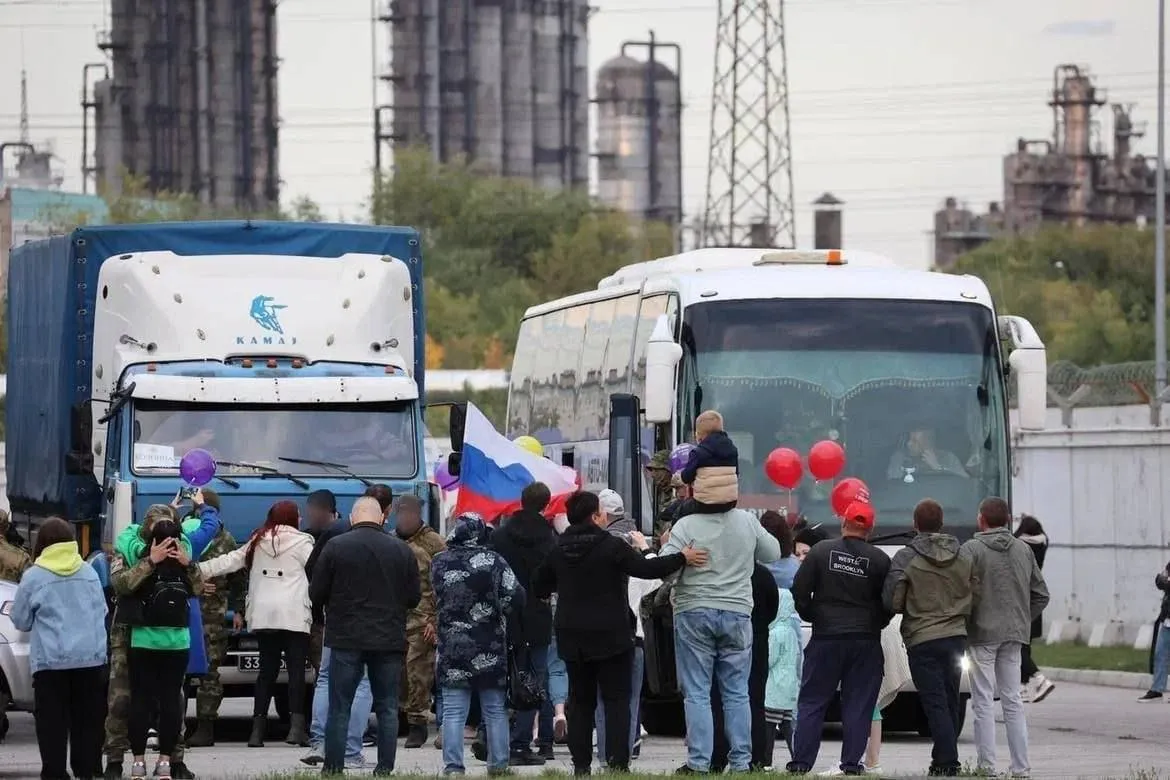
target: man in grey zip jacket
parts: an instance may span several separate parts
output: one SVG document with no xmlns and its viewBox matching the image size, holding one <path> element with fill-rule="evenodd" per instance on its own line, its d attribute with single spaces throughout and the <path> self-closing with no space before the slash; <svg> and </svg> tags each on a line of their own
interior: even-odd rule
<svg viewBox="0 0 1170 780">
<path fill-rule="evenodd" d="M 1004 499 L 992 497 L 984 500 L 979 506 L 978 533 L 960 549 L 971 561 L 974 575 L 980 583 L 968 630 L 971 660 L 972 709 L 979 770 L 995 773 L 996 763 L 995 727 L 993 703 L 996 694 L 1000 698 L 1010 753 L 1010 772 L 1015 776 L 1027 776 L 1029 772 L 1027 727 L 1021 697 L 1021 649 L 1030 639 L 1031 621 L 1040 615 L 1049 600 L 1047 586 L 1028 545 L 1012 536 L 1010 528 L 1010 511 Z"/>
</svg>

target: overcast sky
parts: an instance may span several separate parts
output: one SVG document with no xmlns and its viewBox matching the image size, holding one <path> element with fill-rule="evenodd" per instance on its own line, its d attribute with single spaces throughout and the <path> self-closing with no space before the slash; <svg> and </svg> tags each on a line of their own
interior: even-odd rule
<svg viewBox="0 0 1170 780">
<path fill-rule="evenodd" d="M 1150 135 L 1137 143 L 1139 151 L 1153 153 L 1156 100 L 1156 2 L 1141 0 L 787 0 L 786 15 L 798 242 L 811 244 L 810 202 L 826 189 L 845 201 L 845 242 L 848 247 L 882 252 L 911 267 L 929 263 L 931 214 L 948 194 L 982 207 L 1002 197 L 1001 158 L 1020 136 L 1039 138 L 1051 135 L 1052 115 L 1046 104 L 1055 64 L 1070 62 L 1090 67 L 1112 102 L 1137 103 L 1136 120 L 1149 122 Z M 369 0 L 281 0 L 279 7 L 280 98 L 283 121 L 280 162 L 286 200 L 303 193 L 316 199 L 330 216 L 361 216 L 372 158 L 372 56 Z M 65 167 L 67 189 L 79 189 L 81 133 L 79 99 L 83 64 L 100 59 L 94 35 L 107 24 L 103 0 L 0 0 L 0 141 L 17 139 L 20 68 L 27 67 L 33 143 L 51 142 Z M 717 0 L 594 0 L 598 9 L 591 21 L 590 57 L 593 69 L 618 52 L 622 40 L 645 37 L 649 30 L 685 49 L 684 202 L 689 216 L 703 210 Z M 386 35 L 379 33 L 377 70 L 384 68 Z M 1101 111 L 1102 131 L 1112 133 L 1111 114 Z"/>
</svg>

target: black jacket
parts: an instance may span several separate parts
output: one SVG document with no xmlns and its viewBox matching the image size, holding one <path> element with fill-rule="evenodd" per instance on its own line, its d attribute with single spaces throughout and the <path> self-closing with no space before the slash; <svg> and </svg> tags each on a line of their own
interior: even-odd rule
<svg viewBox="0 0 1170 780">
<path fill-rule="evenodd" d="M 681 553 L 647 559 L 621 539 L 590 523 L 584 523 L 569 527 L 559 538 L 558 543 L 533 576 L 531 598 L 544 599 L 557 592 L 555 623 L 558 652 L 562 659 L 571 662 L 609 658 L 632 649 L 634 645 L 634 618 L 628 603 L 628 576 L 657 580 L 682 568 L 686 561 Z"/>
<path fill-rule="evenodd" d="M 420 603 L 421 591 L 418 567 L 413 551 L 406 543 L 376 525 L 360 524 L 330 540 L 316 562 L 310 586 L 310 596 L 314 607 L 323 607 L 325 615 L 325 645 L 333 649 L 348 650 L 406 652 L 406 614 Z"/>
<path fill-rule="evenodd" d="M 1170 563 L 1168 563 L 1162 572 L 1158 573 L 1155 578 L 1155 585 L 1162 593 L 1162 598 L 1160 610 L 1158 618 L 1159 625 L 1165 620 L 1170 619 Z"/>
<path fill-rule="evenodd" d="M 557 536 L 546 519 L 538 513 L 521 510 L 510 517 L 488 539 L 487 546 L 497 552 L 508 564 L 526 593 L 530 590 L 533 573 L 557 544 Z M 546 646 L 550 644 L 552 633 L 552 608 L 545 599 L 527 598 L 524 608 L 510 617 L 510 633 L 532 646 Z"/>
<path fill-rule="evenodd" d="M 726 433 L 722 431 L 717 431 L 710 434 L 698 444 L 689 464 L 681 472 L 681 477 L 684 483 L 689 484 L 694 482 L 698 469 L 710 467 L 733 467 L 738 470 L 739 458 L 737 448 Z"/>
<path fill-rule="evenodd" d="M 350 526 L 338 519 L 330 527 L 323 529 L 308 528 L 305 532 L 311 535 L 314 539 L 314 547 L 306 563 L 305 568 L 306 575 L 311 581 L 315 565 L 326 543 L 331 539 L 348 530 Z M 318 605 L 314 605 L 312 609 L 312 621 L 314 625 L 321 625 L 325 622 L 322 608 Z"/>
<path fill-rule="evenodd" d="M 890 622 L 892 615 L 885 609 L 882 598 L 883 586 L 892 564 L 888 555 L 876 547 L 858 538 L 840 538 L 815 544 L 797 571 L 792 590 L 795 606 L 802 619 L 811 623 L 813 637 L 860 638 L 880 638 L 881 630 Z"/>
</svg>

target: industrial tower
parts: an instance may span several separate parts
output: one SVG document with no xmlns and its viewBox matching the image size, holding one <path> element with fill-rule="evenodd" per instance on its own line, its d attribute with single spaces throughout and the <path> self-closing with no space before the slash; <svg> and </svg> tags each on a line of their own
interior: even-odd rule
<svg viewBox="0 0 1170 780">
<path fill-rule="evenodd" d="M 701 246 L 795 246 L 795 224 L 784 28 L 783 0 L 719 0 L 706 200 L 699 238 Z"/>
</svg>

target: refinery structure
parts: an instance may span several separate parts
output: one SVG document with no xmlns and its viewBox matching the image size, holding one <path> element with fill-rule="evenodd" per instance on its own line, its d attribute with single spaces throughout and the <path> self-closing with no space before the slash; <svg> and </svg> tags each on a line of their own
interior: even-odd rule
<svg viewBox="0 0 1170 780">
<path fill-rule="evenodd" d="M 278 206 L 280 190 L 275 0 L 111 0 L 108 30 L 98 40 L 107 60 L 86 66 L 83 76 L 83 180 L 102 192 L 122 192 L 126 173 L 143 183 L 150 192 L 188 193 L 213 209 L 260 213 Z"/>
<path fill-rule="evenodd" d="M 955 197 L 948 198 L 934 219 L 934 267 L 949 270 L 960 255 L 1000 235 L 1029 232 L 1047 223 L 1082 225 L 1095 223 L 1126 224 L 1152 222 L 1155 216 L 1156 160 L 1133 152 L 1132 142 L 1143 134 L 1133 120 L 1131 105 L 1112 104 L 1112 146 L 1106 150 L 1100 120 L 1101 109 L 1108 103 L 1104 91 L 1097 86 L 1086 68 L 1064 64 L 1055 69 L 1049 103 L 1053 116 L 1053 129 L 1049 139 L 1018 139 L 1015 151 L 1003 157 L 1003 201 L 990 203 L 986 212 L 979 213 L 961 206 Z"/>
<path fill-rule="evenodd" d="M 547 189 L 587 188 L 589 180 L 589 143 L 588 22 L 590 10 L 587 0 L 490 0 L 391 0 L 384 4 L 380 20 L 389 25 L 391 45 L 388 71 L 381 78 L 389 84 L 390 102 L 376 108 L 376 162 L 380 170 L 384 145 L 391 151 L 425 145 L 439 162 L 469 161 L 485 172 L 528 180 Z"/>
<path fill-rule="evenodd" d="M 620 55 L 604 63 L 598 71 L 595 88 L 596 122 L 597 194 L 602 203 L 642 219 L 664 222 L 676 229 L 681 225 L 683 214 L 682 189 L 681 86 L 681 49 L 675 44 L 659 43 L 652 33 L 647 41 L 630 41 L 624 44 Z M 648 55 L 643 61 L 630 55 L 642 49 Z M 674 69 L 659 58 L 666 54 Z"/>
</svg>

